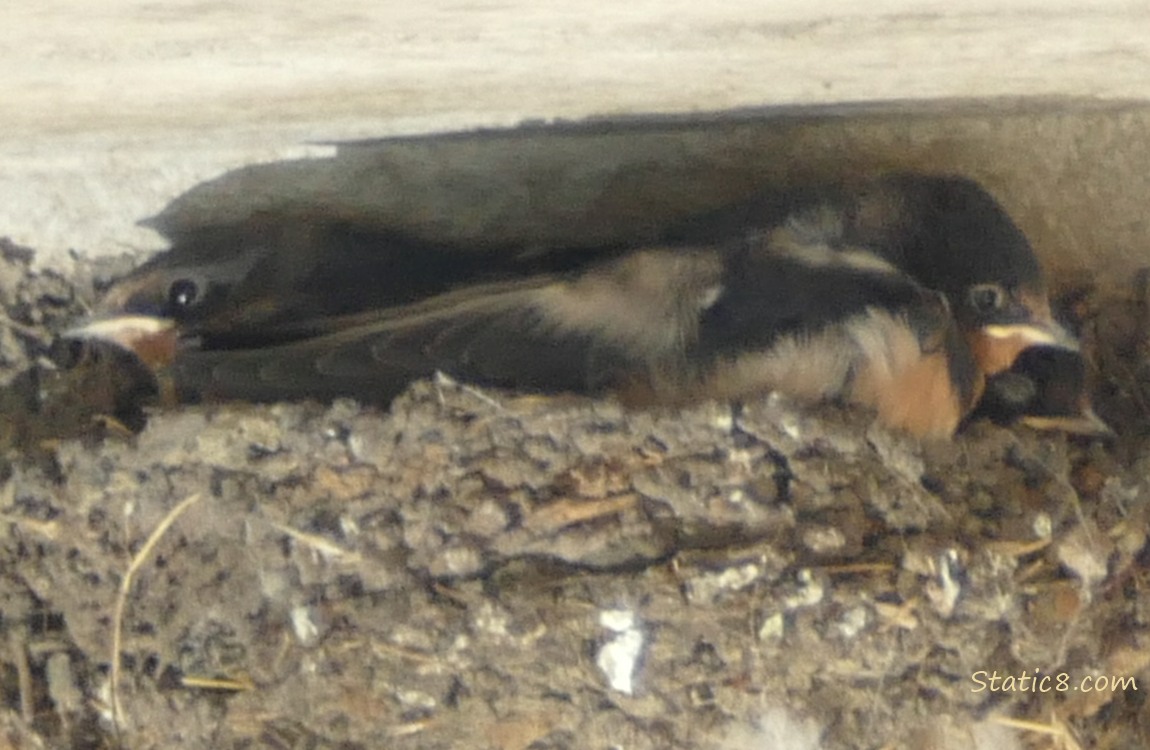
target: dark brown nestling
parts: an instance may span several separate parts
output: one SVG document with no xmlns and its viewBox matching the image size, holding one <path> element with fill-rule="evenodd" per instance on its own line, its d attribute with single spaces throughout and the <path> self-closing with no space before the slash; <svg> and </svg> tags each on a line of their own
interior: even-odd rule
<svg viewBox="0 0 1150 750">
<path fill-rule="evenodd" d="M 850 184 L 765 195 L 741 206 L 698 219 L 672 233 L 679 237 L 756 232 L 788 232 L 804 243 L 820 242 L 835 248 L 860 248 L 890 263 L 923 286 L 943 293 L 985 376 L 1008 369 L 1022 350 L 1034 345 L 1052 345 L 1074 350 L 1078 343 L 1053 319 L 1044 272 L 1027 238 L 996 199 L 976 181 L 960 176 L 895 173 Z"/>
<path fill-rule="evenodd" d="M 297 322 L 265 326 L 259 346 L 218 346 L 221 334 L 201 335 L 178 351 L 170 368 L 174 383 L 185 398 L 269 400 L 349 396 L 384 402 L 415 378 L 442 371 L 464 381 L 535 391 L 614 392 L 635 403 L 674 404 L 709 398 L 734 399 L 775 389 L 802 399 L 840 399 L 874 408 L 885 423 L 924 437 L 948 437 L 972 406 L 980 390 L 979 374 L 943 296 L 918 284 L 872 253 L 801 244 L 791 236 L 761 237 L 720 247 L 685 247 L 640 249 L 569 272 L 532 274 L 513 280 L 469 284 L 413 302 L 309 321 L 304 336 Z"/>
<path fill-rule="evenodd" d="M 271 332 L 292 338 L 307 336 L 310 322 L 410 303 L 466 284 L 520 277 L 542 270 L 563 270 L 575 264 L 569 255 L 558 251 L 542 258 L 524 259 L 515 248 L 464 248 L 413 241 L 393 233 L 359 227 L 344 221 L 312 218 L 305 215 L 263 213 L 237 224 L 196 228 L 172 237 L 174 245 L 111 286 L 93 313 L 94 319 L 133 315 L 171 320 L 184 338 L 196 337 L 207 349 L 269 345 Z M 588 252 L 581 262 L 593 261 L 595 255 Z"/>
<path fill-rule="evenodd" d="M 1075 434 L 1097 436 L 1110 436 L 1114 433 L 1094 412 L 1089 394 L 1085 361 L 1080 352 L 1052 346 L 1034 346 L 1022 351 L 1010 369 L 988 378 L 984 394 L 971 416 L 971 420 L 985 418 L 1001 425 L 1020 423 L 1039 429 L 1060 431 Z"/>
<path fill-rule="evenodd" d="M 140 317 L 165 321 L 180 340 L 168 369 L 183 397 L 264 400 L 349 396 L 378 401 L 389 399 L 410 380 L 440 370 L 463 380 L 538 391 L 619 392 L 636 401 L 670 404 L 702 398 L 737 398 L 773 388 L 802 398 L 838 398 L 870 406 L 890 425 L 933 438 L 951 433 L 979 399 L 985 379 L 1010 367 L 1019 351 L 1035 343 L 1072 347 L 1074 343 L 1050 317 L 1041 269 L 1021 232 L 987 192 L 966 178 L 895 174 L 849 187 L 784 196 L 757 215 L 781 217 L 767 227 L 742 227 L 733 240 L 647 249 L 522 254 L 512 248 L 481 251 L 417 244 L 349 226 L 290 217 L 261 217 L 243 226 L 195 231 L 110 290 L 101 312 L 135 321 L 120 343 L 140 349 Z M 79 332 L 115 340 L 107 320 Z"/>
</svg>

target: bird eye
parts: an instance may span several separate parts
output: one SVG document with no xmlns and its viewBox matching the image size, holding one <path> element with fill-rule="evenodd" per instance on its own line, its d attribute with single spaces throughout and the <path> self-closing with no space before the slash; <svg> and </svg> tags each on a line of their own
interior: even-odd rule
<svg viewBox="0 0 1150 750">
<path fill-rule="evenodd" d="M 971 306 L 978 312 L 985 313 L 1000 309 L 1006 303 L 1006 293 L 1000 286 L 993 284 L 983 284 L 972 287 L 969 291 L 968 295 Z"/>
<path fill-rule="evenodd" d="M 195 303 L 199 295 L 199 289 L 195 282 L 188 279 L 180 279 L 175 281 L 170 285 L 168 293 L 168 302 L 171 307 L 176 310 L 183 310 Z"/>
</svg>

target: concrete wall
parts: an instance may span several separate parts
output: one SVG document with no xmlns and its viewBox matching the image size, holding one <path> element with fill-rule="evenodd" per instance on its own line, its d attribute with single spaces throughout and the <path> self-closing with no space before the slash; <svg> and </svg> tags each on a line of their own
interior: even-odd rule
<svg viewBox="0 0 1150 750">
<path fill-rule="evenodd" d="M 44 262 L 66 266 L 70 246 L 93 254 L 162 248 L 162 238 L 134 225 L 195 184 L 242 165 L 288 158 L 317 158 L 305 172 L 328 175 L 329 183 L 286 188 L 291 200 L 318 194 L 382 216 L 442 232 L 522 231 L 552 209 L 578 220 L 567 226 L 613 225 L 604 195 L 643 196 L 643 205 L 619 204 L 630 219 L 717 202 L 783 175 L 892 166 L 966 172 L 985 181 L 1016 215 L 1058 275 L 1103 268 L 1108 285 L 1150 261 L 1144 238 L 1150 164 L 1150 103 L 1150 8 L 1116 1 L 970 2 L 735 0 L 719 5 L 679 0 L 557 2 L 550 0 L 400 3 L 341 0 L 313 5 L 277 0 L 241 3 L 55 0 L 0 9 L 0 165 L 0 233 L 41 250 Z M 409 141 L 374 149 L 335 149 L 322 142 L 517 124 L 523 120 L 701 112 L 894 99 L 919 100 L 919 104 L 816 112 L 813 119 L 741 112 L 705 129 L 655 123 L 620 134 L 536 136 L 532 147 L 483 139 L 441 146 Z M 564 187 L 549 198 L 537 188 L 523 201 L 523 173 Z M 253 203 L 274 196 L 278 177 L 246 183 Z M 368 182 L 351 185 L 350 167 L 382 166 Z M 458 198 L 481 205 L 459 226 Z M 481 175 L 493 175 L 503 191 L 476 186 Z M 201 218 L 234 203 L 214 199 Z M 1037 97 L 1022 107 L 1000 97 Z M 364 208 L 365 183 L 379 202 Z M 445 176 L 452 185 L 471 185 L 441 194 Z"/>
</svg>

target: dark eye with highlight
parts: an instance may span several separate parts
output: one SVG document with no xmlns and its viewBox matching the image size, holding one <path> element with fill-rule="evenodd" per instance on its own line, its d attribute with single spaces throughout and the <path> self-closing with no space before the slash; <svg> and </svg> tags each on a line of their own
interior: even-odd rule
<svg viewBox="0 0 1150 750">
<path fill-rule="evenodd" d="M 994 284 L 982 284 L 971 287 L 968 293 L 968 299 L 973 309 L 980 313 L 987 313 L 1000 309 L 1005 306 L 1007 296 L 1003 288 Z"/>
<path fill-rule="evenodd" d="M 176 312 L 185 310 L 196 302 L 199 296 L 199 289 L 196 283 L 188 279 L 180 279 L 175 281 L 170 285 L 168 293 L 168 303 L 171 309 Z"/>
</svg>

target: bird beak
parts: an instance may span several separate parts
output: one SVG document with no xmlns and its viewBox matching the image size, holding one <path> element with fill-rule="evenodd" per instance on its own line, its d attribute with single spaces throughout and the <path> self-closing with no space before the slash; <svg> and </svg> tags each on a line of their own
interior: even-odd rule
<svg viewBox="0 0 1150 750">
<path fill-rule="evenodd" d="M 1019 421 L 1023 424 L 1037 430 L 1044 431 L 1056 431 L 1089 437 L 1108 438 L 1116 438 L 1116 433 L 1089 406 L 1085 406 L 1079 414 L 1060 416 L 1023 416 Z"/>
<path fill-rule="evenodd" d="M 179 335 L 174 323 L 171 319 L 141 315 L 121 315 L 105 318 L 97 318 L 64 332 L 63 337 L 78 340 L 107 342 L 131 352 L 146 366 L 154 372 L 170 366 L 175 357 Z"/>
<path fill-rule="evenodd" d="M 1076 338 L 1055 320 L 1045 292 L 1040 290 L 1024 290 L 991 320 L 986 321 L 968 335 L 971 350 L 982 373 L 988 376 L 1010 369 L 1022 351 L 1034 346 L 1053 347 L 1075 352 L 1081 349 Z"/>
<path fill-rule="evenodd" d="M 1040 321 L 1012 324 L 991 324 L 983 327 L 984 334 L 993 340 L 1017 340 L 1025 343 L 1025 347 L 1037 345 L 1054 346 L 1075 351 L 1079 348 L 1077 340 L 1060 325 L 1052 321 Z"/>
<path fill-rule="evenodd" d="M 1080 344 L 1067 330 L 1052 320 L 1039 320 L 1024 322 L 986 325 L 971 334 L 969 343 L 981 371 L 987 375 L 993 375 L 1011 368 L 1019 353 L 1032 346 L 1050 346 L 1079 352 Z"/>
</svg>

